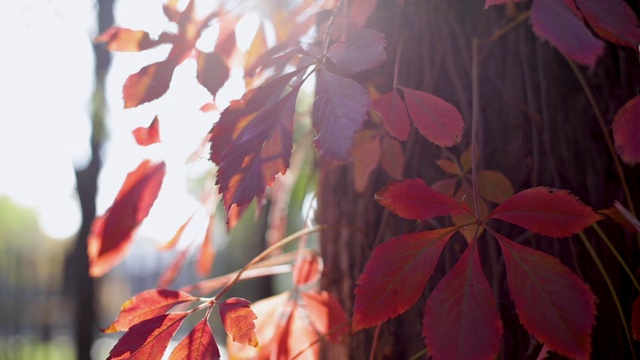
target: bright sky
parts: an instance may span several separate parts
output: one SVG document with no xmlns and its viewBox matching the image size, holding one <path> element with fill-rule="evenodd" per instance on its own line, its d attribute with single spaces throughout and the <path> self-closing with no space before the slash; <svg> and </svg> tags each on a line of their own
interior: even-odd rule
<svg viewBox="0 0 640 360">
<path fill-rule="evenodd" d="M 0 39 L 4 49 L 0 64 L 0 195 L 8 195 L 19 203 L 33 208 L 38 212 L 42 229 L 55 239 L 72 236 L 80 226 L 80 212 L 75 191 L 74 163 L 81 166 L 88 157 L 90 98 L 93 86 L 93 55 L 91 44 L 95 31 L 93 3 L 69 0 L 24 0 L 7 3 L 0 14 Z M 163 99 L 132 109 L 124 111 L 121 96 L 122 85 L 127 76 L 139 70 L 143 66 L 166 57 L 169 48 L 164 47 L 140 53 L 115 54 L 107 84 L 109 140 L 103 154 L 105 162 L 99 181 L 98 213 L 102 214 L 111 204 L 127 173 L 135 168 L 143 158 L 165 159 L 167 163 L 167 176 L 156 205 L 140 231 L 161 241 L 167 240 L 198 204 L 185 193 L 185 175 L 204 172 L 212 165 L 204 159 L 194 167 L 186 168 L 184 162 L 216 119 L 217 115 L 200 113 L 197 109 L 211 97 L 195 80 L 195 61 L 188 60 L 176 70 L 172 87 Z M 116 25 L 149 31 L 153 38 L 169 26 L 162 12 L 162 0 L 147 1 L 119 0 L 115 5 Z M 160 118 L 162 144 L 142 148 L 136 145 L 131 133 L 134 128 L 148 125 L 157 113 Z M 243 83 L 238 72 L 233 72 L 231 80 L 217 98 L 220 107 L 224 107 L 226 102 L 241 95 Z M 257 27 L 256 15 L 245 18 L 239 28 L 246 29 L 246 34 L 238 34 L 239 48 L 247 48 Z M 217 35 L 213 29 L 207 36 L 212 41 Z"/>
</svg>

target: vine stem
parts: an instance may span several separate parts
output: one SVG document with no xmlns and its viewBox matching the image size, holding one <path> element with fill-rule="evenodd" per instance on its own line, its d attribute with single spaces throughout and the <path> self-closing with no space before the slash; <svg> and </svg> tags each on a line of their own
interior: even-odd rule
<svg viewBox="0 0 640 360">
<path fill-rule="evenodd" d="M 321 49 L 321 57 L 324 61 L 328 48 L 332 28 L 337 17 L 338 12 L 340 8 L 343 4 L 345 0 L 340 0 L 336 6 L 328 22 L 326 30 L 324 36 Z"/>
<path fill-rule="evenodd" d="M 216 301 L 224 294 L 239 280 L 243 273 L 253 266 L 267 257 L 270 253 L 299 238 L 309 234 L 329 229 L 331 227 L 327 225 L 321 225 L 301 230 L 288 236 L 265 250 L 253 259 L 237 272 L 234 278 L 211 299 Z"/>
<path fill-rule="evenodd" d="M 594 96 L 589 86 L 588 85 L 584 76 L 573 61 L 565 55 L 565 58 L 570 66 L 585 93 L 595 115 L 598 123 L 600 127 L 610 153 L 613 159 L 617 174 L 620 178 L 630 212 L 635 216 L 636 216 L 632 200 L 622 167 L 615 150 L 614 144 L 609 133 L 608 128 L 605 123 L 604 117 L 599 109 Z"/>
<path fill-rule="evenodd" d="M 594 260 L 608 287 L 614 301 L 625 330 L 625 333 L 629 343 L 630 348 L 632 353 L 633 359 L 636 359 L 633 342 L 629 332 L 628 326 L 625 318 L 623 310 L 617 295 L 615 289 L 607 272 L 600 260 L 598 255 L 583 232 L 581 232 L 577 235 L 579 235 L 584 245 L 587 249 Z"/>
<path fill-rule="evenodd" d="M 375 351 L 377 347 L 382 323 L 381 323 L 377 325 L 374 333 L 374 337 L 372 342 L 369 360 L 374 360 L 376 351 Z"/>
<path fill-rule="evenodd" d="M 592 226 L 600 236 L 603 240 L 623 267 L 624 269 L 630 277 L 636 288 L 640 291 L 640 285 L 637 280 L 632 271 L 628 267 L 617 250 L 615 248 L 607 236 L 599 226 L 595 222 Z"/>
<path fill-rule="evenodd" d="M 471 146 L 471 171 L 472 183 L 474 210 L 475 216 L 478 221 L 480 216 L 479 209 L 479 201 L 478 186 L 476 153 L 477 141 L 477 132 L 480 114 L 479 87 L 479 77 L 478 70 L 479 66 L 478 49 L 479 43 L 478 38 L 474 37 L 472 39 L 472 66 L 471 70 L 472 92 L 472 111 Z"/>
</svg>

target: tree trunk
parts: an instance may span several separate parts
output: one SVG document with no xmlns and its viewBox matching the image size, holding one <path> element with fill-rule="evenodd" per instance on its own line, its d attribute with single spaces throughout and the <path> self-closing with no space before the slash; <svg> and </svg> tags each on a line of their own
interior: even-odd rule
<svg viewBox="0 0 640 360">
<path fill-rule="evenodd" d="M 383 94 L 392 88 L 397 45 L 403 41 L 397 82 L 403 86 L 428 92 L 443 98 L 457 107 L 465 119 L 465 133 L 461 144 L 447 150 L 457 156 L 470 145 L 472 97 L 472 38 L 479 39 L 478 83 L 480 106 L 478 145 L 480 154 L 479 168 L 500 171 L 510 179 L 516 192 L 534 186 L 549 186 L 569 190 L 594 209 L 609 208 L 615 199 L 625 203 L 621 184 L 594 112 L 574 72 L 562 55 L 534 35 L 529 21 L 523 21 L 492 43 L 486 40 L 515 19 L 507 11 L 511 5 L 524 13 L 530 2 L 493 7 L 483 11 L 484 0 L 447 0 L 417 1 L 405 0 L 404 10 L 394 1 L 380 1 L 367 26 L 384 32 L 387 39 L 387 60 L 380 68 L 360 75 L 358 81 L 374 83 Z M 339 297 L 348 312 L 352 312 L 355 283 L 374 248 L 394 236 L 447 224 L 448 219 L 419 225 L 391 214 L 374 201 L 374 194 L 391 180 L 381 169 L 374 170 L 364 193 L 358 194 L 353 187 L 353 166 L 322 163 L 318 197 L 318 223 L 349 226 L 321 234 L 321 250 L 326 263 L 322 286 Z M 592 334 L 593 358 L 629 358 L 631 353 L 623 327 L 610 293 L 593 260 L 578 238 L 556 239 L 528 235 L 518 227 L 492 223 L 500 232 L 513 238 L 523 237 L 525 244 L 556 256 L 590 285 L 598 299 L 596 324 Z M 376 348 L 372 349 L 375 328 L 356 333 L 350 339 L 348 358 L 367 359 L 373 349 L 379 359 L 406 359 L 424 350 L 422 318 L 425 299 L 464 250 L 466 241 L 456 235 L 445 248 L 435 273 L 418 303 L 403 315 L 381 325 Z M 585 76 L 609 128 L 615 112 L 638 92 L 640 75 L 637 54 L 631 49 L 609 45 L 593 71 L 580 67 L 579 71 Z M 493 289 L 504 324 L 500 357 L 512 359 L 535 358 L 543 346 L 522 328 L 507 290 L 501 254 L 495 241 L 484 241 L 480 250 L 486 275 Z M 446 176 L 433 162 L 442 156 L 444 150 L 426 141 L 414 130 L 404 144 L 404 178 L 420 177 L 430 184 Z M 599 255 L 613 282 L 629 322 L 631 304 L 634 296 L 629 278 L 594 231 L 587 229 L 586 233 Z M 640 265 L 637 240 L 611 222 L 602 222 L 603 226 L 633 272 Z M 639 182 L 628 181 L 635 205 L 639 203 Z M 638 179 L 639 169 L 624 168 L 628 180 Z"/>
</svg>

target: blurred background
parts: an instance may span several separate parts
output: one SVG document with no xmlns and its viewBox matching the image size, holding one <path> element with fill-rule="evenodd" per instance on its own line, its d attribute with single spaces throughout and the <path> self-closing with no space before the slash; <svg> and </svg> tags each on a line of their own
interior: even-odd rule
<svg viewBox="0 0 640 360">
<path fill-rule="evenodd" d="M 162 46 L 140 53 L 110 54 L 91 40 L 102 31 L 112 25 L 148 31 L 152 38 L 171 27 L 162 11 L 162 1 L 108 0 L 84 1 L 58 0 L 23 0 L 7 2 L 0 14 L 0 42 L 3 47 L 0 63 L 0 359 L 104 359 L 121 334 L 101 335 L 99 328 L 108 326 L 115 318 L 123 302 L 142 290 L 156 287 L 159 277 L 181 249 L 159 252 L 157 246 L 166 242 L 198 207 L 202 180 L 215 169 L 198 148 L 217 117 L 217 112 L 204 113 L 197 110 L 212 98 L 195 80 L 195 61 L 190 59 L 176 69 L 171 88 L 163 99 L 124 111 L 121 90 L 125 79 L 145 65 L 165 58 L 170 48 Z M 167 174 L 160 194 L 149 216 L 140 228 L 130 255 L 104 278 L 90 279 L 86 272 L 86 236 L 93 217 L 104 213 L 112 203 L 127 173 L 133 170 L 143 158 L 161 159 L 167 162 Z M 229 242 L 223 215 L 218 216 L 213 231 L 214 242 L 218 255 L 212 272 L 218 275 L 235 270 L 262 250 L 267 220 L 265 213 L 257 214 L 251 207 Z M 131 132 L 134 128 L 148 125 L 156 114 L 160 117 L 162 143 L 143 148 L 136 144 Z M 241 69 L 234 69 L 228 82 L 215 99 L 220 109 L 245 90 Z M 250 11 L 240 21 L 237 34 L 238 48 L 242 51 L 247 49 L 257 29 L 259 13 Z M 272 293 L 272 281 L 251 280 L 237 290 L 252 301 Z M 311 178 L 304 176 L 292 195 L 300 213 L 310 205 Z M 171 288 L 198 281 L 193 268 L 188 263 Z M 216 34 L 214 26 L 197 45 L 204 50 L 212 50 Z M 199 1 L 195 10 L 200 13 L 210 12 L 218 3 Z M 301 214 L 289 219 L 289 226 L 299 229 L 303 226 Z M 186 159 L 193 158 L 196 150 L 196 160 L 187 164 Z"/>
</svg>

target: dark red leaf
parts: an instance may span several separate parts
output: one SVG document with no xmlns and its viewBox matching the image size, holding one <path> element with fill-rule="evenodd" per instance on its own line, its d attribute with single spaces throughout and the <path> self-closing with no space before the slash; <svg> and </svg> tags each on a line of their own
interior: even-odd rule
<svg viewBox="0 0 640 360">
<path fill-rule="evenodd" d="M 208 317 L 206 315 L 180 342 L 172 352 L 168 360 L 209 360 L 220 359 L 221 356 L 208 321 Z"/>
<path fill-rule="evenodd" d="M 380 114 L 383 120 L 383 124 L 389 133 L 398 139 L 403 141 L 407 139 L 410 131 L 410 120 L 404 103 L 396 89 L 373 100 L 371 107 L 372 109 Z"/>
<path fill-rule="evenodd" d="M 162 289 L 153 289 L 141 292 L 125 302 L 122 306 L 119 314 L 116 320 L 107 328 L 102 331 L 105 333 L 109 333 L 128 330 L 131 326 L 140 322 L 165 313 L 177 304 L 192 301 L 198 299 L 185 292 Z"/>
<path fill-rule="evenodd" d="M 330 331 L 332 331 L 328 338 L 331 341 L 338 343 L 345 339 L 349 335 L 348 319 L 347 315 L 337 298 L 325 291 L 319 292 L 302 292 L 301 295 L 304 302 L 304 307 L 315 329 L 322 335 L 326 334 Z"/>
<path fill-rule="evenodd" d="M 585 25 L 580 17 L 577 16 L 575 8 L 572 2 L 553 0 L 537 0 L 533 2 L 531 9 L 531 20 L 533 31 L 540 37 L 547 40 L 560 51 L 575 61 L 588 66 L 593 67 L 598 59 L 602 54 L 604 50 L 604 43 L 593 35 Z"/>
<path fill-rule="evenodd" d="M 591 26 L 600 36 L 607 40 L 630 47 L 637 50 L 640 43 L 640 29 L 637 18 L 634 12 L 624 0 L 575 0 L 580 11 Z"/>
<path fill-rule="evenodd" d="M 638 134 L 640 134 L 640 94 L 627 102 L 623 107 L 619 109 L 614 118 L 613 125 L 613 134 L 616 150 L 618 154 L 624 162 L 631 166 L 640 163 L 640 141 L 638 141 Z"/>
<path fill-rule="evenodd" d="M 447 147 L 452 146 L 460 142 L 463 133 L 464 125 L 462 116 L 456 108 L 452 105 L 440 98 L 430 94 L 421 91 L 400 87 L 404 94 L 408 111 L 416 127 L 420 133 L 430 141 L 440 146 Z"/>
<path fill-rule="evenodd" d="M 153 63 L 142 68 L 136 73 L 129 76 L 125 82 L 123 88 L 124 108 L 133 108 L 143 104 L 157 99 L 166 93 L 169 88 L 173 73 L 177 63 L 170 58 L 161 62 Z"/>
<path fill-rule="evenodd" d="M 637 297 L 632 306 L 632 321 L 631 326 L 634 339 L 639 340 L 640 342 L 640 297 Z"/>
<path fill-rule="evenodd" d="M 90 263 L 90 274 L 95 277 L 102 276 L 123 259 L 129 248 L 135 231 L 139 225 L 148 214 L 158 194 L 163 181 L 166 169 L 164 162 L 154 163 L 146 159 L 132 172 L 128 174 L 111 208 L 103 215 L 96 218 L 92 226 L 90 235 L 87 241 L 88 254 Z"/>
<path fill-rule="evenodd" d="M 316 98 L 313 104 L 313 125 L 317 133 L 315 142 L 318 152 L 325 157 L 337 160 L 347 160 L 349 151 L 355 131 L 359 129 L 367 117 L 367 111 L 370 106 L 370 100 L 366 89 L 361 85 L 350 79 L 332 74 L 327 71 L 321 70 L 317 78 Z"/>
<path fill-rule="evenodd" d="M 446 243 L 456 231 L 452 227 L 437 230 L 415 233 L 393 238 L 375 248 L 362 274 L 358 278 L 355 293 L 355 302 L 352 323 L 352 331 L 357 331 L 361 329 L 376 325 L 391 318 L 398 316 L 409 308 L 417 301 L 434 271 L 443 248 Z"/>
<path fill-rule="evenodd" d="M 170 287 L 180 273 L 184 266 L 187 258 L 190 252 L 190 247 L 186 247 L 180 251 L 173 260 L 171 264 L 163 271 L 159 277 L 156 287 L 161 288 L 166 288 Z"/>
<path fill-rule="evenodd" d="M 216 252 L 213 245 L 213 235 L 214 217 L 210 217 L 204 236 L 202 244 L 200 250 L 200 255 L 197 262 L 196 267 L 196 271 L 199 276 L 204 277 L 209 275 L 212 267 L 215 260 Z"/>
<path fill-rule="evenodd" d="M 502 330 L 502 325 L 497 307 L 490 287 L 483 272 L 477 248 L 477 241 L 474 241 L 465 251 L 461 257 L 451 270 L 438 284 L 426 302 L 423 326 L 423 334 L 427 348 L 434 359 L 494 359 L 498 352 Z"/>
<path fill-rule="evenodd" d="M 575 196 L 564 190 L 545 187 L 536 187 L 519 192 L 508 199 L 493 210 L 489 217 L 503 220 L 523 227 L 533 232 L 552 237 L 566 237 L 579 232 L 586 227 L 601 219 L 592 209 L 585 205 Z"/>
<path fill-rule="evenodd" d="M 112 360 L 137 359 L 141 360 L 154 359 L 161 359 L 171 339 L 185 318 L 189 314 L 186 312 L 180 312 L 178 313 L 164 314 L 143 321 L 131 327 L 119 340 L 109 354 L 108 360 Z"/>
<path fill-rule="evenodd" d="M 221 319 L 226 332 L 236 342 L 241 344 L 258 348 L 259 344 L 256 334 L 254 321 L 257 317 L 251 309 L 249 305 L 250 301 L 240 298 L 231 298 L 218 304 Z"/>
<path fill-rule="evenodd" d="M 215 97 L 220 88 L 225 84 L 228 79 L 230 74 L 230 70 L 227 64 L 220 54 L 213 52 L 207 53 L 198 51 L 197 60 L 197 81 L 206 88 L 211 95 Z"/>
<path fill-rule="evenodd" d="M 327 55 L 336 65 L 339 70 L 347 74 L 353 74 L 360 71 L 372 68 L 382 63 L 386 57 L 384 49 L 386 42 L 383 34 L 371 29 L 359 29 L 347 34 L 343 37 L 328 50 Z"/>
<path fill-rule="evenodd" d="M 151 123 L 148 127 L 140 127 L 133 130 L 133 134 L 136 141 L 139 145 L 143 146 L 147 146 L 156 143 L 160 142 L 159 127 L 159 119 L 156 115 Z"/>
<path fill-rule="evenodd" d="M 376 193 L 375 197 L 378 202 L 396 215 L 409 219 L 422 220 L 440 216 L 464 213 L 469 213 L 468 209 L 464 208 L 453 199 L 431 188 L 421 179 L 407 179 L 391 183 Z"/>
<path fill-rule="evenodd" d="M 224 153 L 222 160 L 219 164 L 217 182 L 220 186 L 219 190 L 223 195 L 224 206 L 228 213 L 233 204 L 240 206 L 247 204 L 255 197 L 262 194 L 266 188 L 272 185 L 277 174 L 283 174 L 287 171 L 293 145 L 292 138 L 296 98 L 300 87 L 298 86 L 271 106 L 260 111 L 253 117 L 247 117 L 243 123 L 238 123 L 234 130 L 234 137 L 230 145 Z"/>
<path fill-rule="evenodd" d="M 494 233 L 500 244 L 505 262 L 508 286 L 520 320 L 526 329 L 541 342 L 545 344 L 552 350 L 571 358 L 588 358 L 591 350 L 590 336 L 595 320 L 595 297 L 586 284 L 557 259 L 545 253 L 517 244 L 498 234 Z"/>
</svg>

